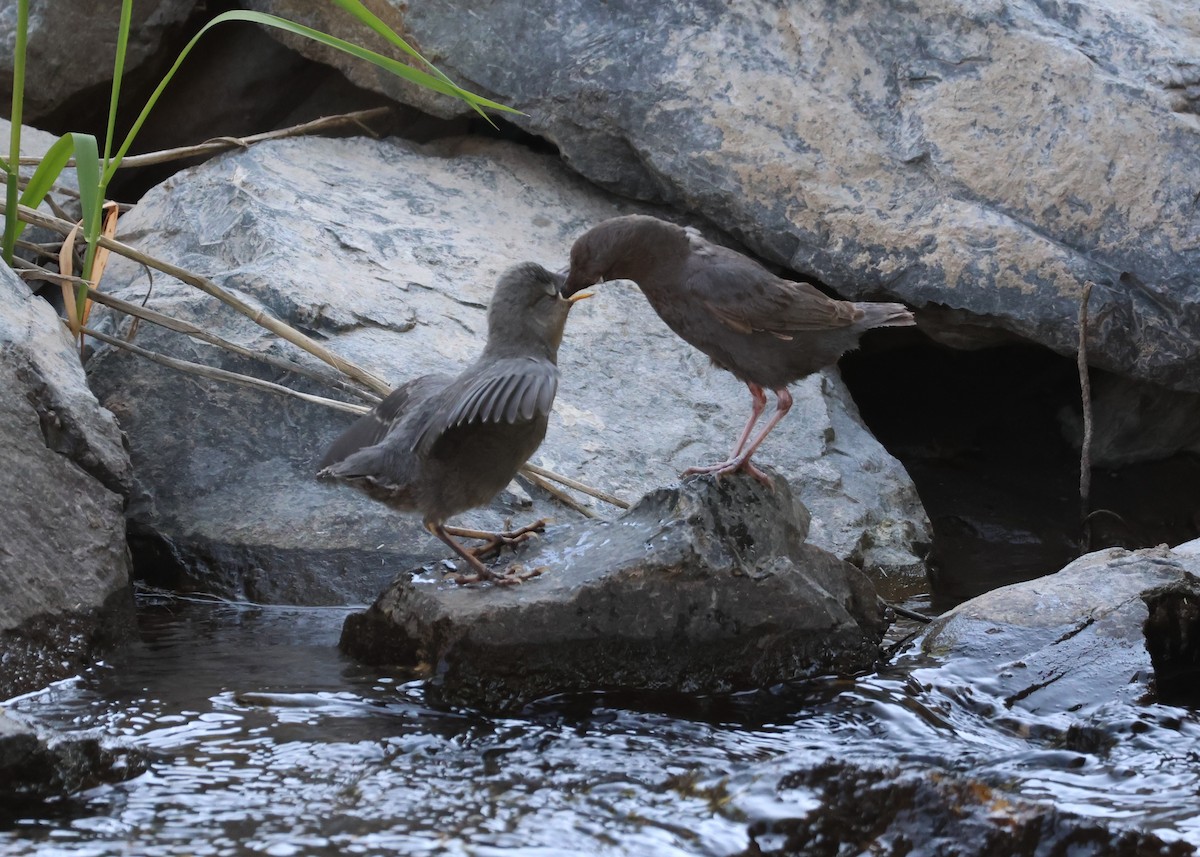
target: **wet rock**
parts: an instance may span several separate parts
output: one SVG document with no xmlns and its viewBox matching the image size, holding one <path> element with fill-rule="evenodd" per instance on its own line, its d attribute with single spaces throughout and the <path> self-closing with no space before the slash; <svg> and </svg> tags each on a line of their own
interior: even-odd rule
<svg viewBox="0 0 1200 857">
<path fill-rule="evenodd" d="M 1169 704 L 1200 705 L 1200 579 L 1187 572 L 1181 579 L 1142 594 L 1149 612 L 1144 627 L 1147 648 L 1154 669 L 1156 695 L 1162 701 Z"/>
<path fill-rule="evenodd" d="M 413 667 L 431 676 L 429 695 L 439 702 L 505 709 L 545 696 L 568 691 L 634 689 L 706 693 L 747 689 L 820 674 L 858 672 L 874 666 L 886 625 L 873 586 L 856 568 L 805 542 L 809 515 L 777 475 L 770 490 L 749 477 L 687 479 L 681 485 L 653 490 L 621 517 L 554 528 L 514 560 L 527 569 L 545 568 L 542 574 L 518 586 L 464 586 L 440 582 L 436 571 L 401 577 L 368 610 L 347 618 L 341 641 L 343 650 L 362 660 Z"/>
<path fill-rule="evenodd" d="M 822 280 L 844 297 L 900 299 L 914 306 L 937 305 L 956 345 L 970 340 L 972 325 L 988 328 L 982 342 L 1007 331 L 1069 355 L 1076 349 L 1078 304 L 1083 283 L 1092 280 L 1090 356 L 1095 366 L 1180 389 L 1200 391 L 1200 246 L 1193 206 L 1200 189 L 1200 21 L 1192 1 L 1005 4 L 936 0 L 882 6 L 825 2 L 782 6 L 772 2 L 597 5 L 583 0 L 501 0 L 465 16 L 456 2 L 379 3 L 375 11 L 460 83 L 523 110 L 513 121 L 553 142 L 579 173 L 626 196 L 673 205 L 709 219 L 770 261 Z M 341 67 L 356 83 L 445 114 L 465 108 L 328 50 L 292 38 L 293 47 Z M 353 39 L 362 30 L 332 8 L 298 0 L 246 0 L 250 4 Z"/>
<path fill-rule="evenodd" d="M 1021 800 L 981 782 L 938 773 L 914 773 L 885 768 L 867 768 L 830 762 L 783 778 L 778 789 L 811 793 L 815 809 L 805 817 L 760 820 L 749 827 L 752 844 L 740 857 L 837 857 L 846 853 L 899 856 L 934 853 L 940 857 L 1018 857 L 1072 853 L 1129 857 L 1152 854 L 1164 857 L 1182 857 L 1196 853 L 1187 842 L 1167 842 L 1152 833 L 1124 828 L 1106 820 L 1079 816 L 1058 808 Z"/>
<path fill-rule="evenodd" d="M 78 670 L 131 626 L 130 558 L 125 539 L 124 498 L 131 486 L 129 461 L 116 423 L 88 389 L 75 347 L 49 305 L 32 294 L 7 266 L 0 265 L 0 495 L 5 499 L 0 550 L 0 699 L 30 690 Z"/>
<path fill-rule="evenodd" d="M 93 787 L 101 783 L 125 780 L 145 771 L 145 759 L 137 752 L 105 748 L 96 738 L 77 738 L 62 736 L 45 737 L 0 711 L 0 797 L 9 807 L 16 801 L 57 797 Z"/>
<path fill-rule="evenodd" d="M 1149 614 L 1144 594 L 1163 586 L 1177 586 L 1190 574 L 1200 573 L 1200 554 L 1158 548 L 1133 551 L 1110 549 L 1085 555 L 1055 574 L 1000 588 L 964 603 L 934 621 L 923 640 L 923 651 L 942 660 L 943 667 L 919 671 L 920 680 L 940 686 L 961 685 L 965 694 L 1033 714 L 1071 713 L 1082 718 L 1115 700 L 1134 703 L 1148 694 L 1153 673 L 1143 630 Z"/>
<path fill-rule="evenodd" d="M 526 259 L 557 269 L 565 263 L 572 240 L 592 223 L 628 209 L 547 158 L 510 144 L 462 139 L 421 146 L 393 140 L 313 139 L 274 142 L 224 156 L 179 174 L 150 192 L 121 222 L 121 236 L 154 255 L 197 271 L 307 332 L 393 384 L 429 371 L 452 371 L 473 359 L 482 340 L 486 304 L 501 270 Z M 102 348 L 87 366 L 93 387 L 127 432 L 142 492 L 129 509 L 137 549 L 171 586 L 261 600 L 327 604 L 370 601 L 400 571 L 448 552 L 410 516 L 402 516 L 351 490 L 318 483 L 312 474 L 324 447 L 353 417 L 326 408 L 179 374 L 134 357 Z M 746 389 L 669 331 L 630 284 L 615 284 L 574 311 L 559 355 L 562 378 L 548 436 L 533 462 L 631 499 L 675 478 L 688 465 L 722 458 L 746 419 Z M 793 412 L 761 450 L 762 459 L 795 481 L 801 500 L 813 510 L 812 542 L 869 569 L 921 576 L 920 545 L 928 541 L 928 524 L 908 475 L 868 433 L 835 371 L 796 385 Z M 317 363 L 189 286 L 156 275 L 148 305 L 262 352 Z M 142 324 L 136 341 L 143 347 L 344 398 L 344 393 Z M 578 516 L 527 484 L 454 523 L 491 530 L 549 515 L 565 522 Z M 139 303 L 150 289 L 144 268 L 114 257 L 105 276 L 109 291 Z M 600 515 L 616 510 L 584 499 Z"/>
</svg>

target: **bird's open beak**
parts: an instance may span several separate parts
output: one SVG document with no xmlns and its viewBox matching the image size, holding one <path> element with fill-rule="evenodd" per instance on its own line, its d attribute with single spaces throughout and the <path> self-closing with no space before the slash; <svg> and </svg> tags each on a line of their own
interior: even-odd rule
<svg viewBox="0 0 1200 857">
<path fill-rule="evenodd" d="M 560 290 L 561 295 L 565 298 L 570 298 L 574 295 L 582 290 L 598 283 L 603 282 L 603 277 L 597 277 L 591 282 L 587 282 L 578 270 L 568 275 L 563 285 Z"/>
</svg>

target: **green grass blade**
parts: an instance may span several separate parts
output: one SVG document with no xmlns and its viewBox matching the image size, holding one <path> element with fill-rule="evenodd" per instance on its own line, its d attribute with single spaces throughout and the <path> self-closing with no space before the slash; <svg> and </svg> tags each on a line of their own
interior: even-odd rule
<svg viewBox="0 0 1200 857">
<path fill-rule="evenodd" d="M 96 138 L 89 134 L 71 133 L 75 146 L 75 159 L 83 221 L 83 233 L 87 243 L 82 273 L 83 279 L 90 280 L 102 222 L 102 209 L 104 201 L 104 188 L 101 184 L 101 167 Z M 81 283 L 77 286 L 76 305 L 80 323 L 82 325 L 87 303 L 87 283 Z"/>
<path fill-rule="evenodd" d="M 102 207 L 104 200 L 97 140 L 93 135 L 74 132 L 69 134 L 73 142 L 82 213 L 84 234 L 90 243 L 95 241 L 100 232 Z"/>
<path fill-rule="evenodd" d="M 358 0 L 331 0 L 331 2 L 351 15 L 395 46 L 430 69 L 432 73 L 454 89 L 457 95 L 471 105 L 476 112 L 494 126 L 491 119 L 480 106 L 469 98 L 472 94 L 460 88 L 445 74 L 376 16 Z"/>
<path fill-rule="evenodd" d="M 91 149 L 94 153 L 96 147 L 95 138 L 89 135 L 67 134 L 59 138 L 45 153 L 30 179 L 19 200 L 20 204 L 32 208 L 38 207 L 60 177 L 67 163 L 81 145 L 86 151 L 88 142 L 78 143 L 76 138 L 85 137 L 91 139 Z M 15 237 L 19 237 L 26 224 L 18 221 Z"/>
<path fill-rule="evenodd" d="M 127 50 L 133 5 L 131 0 L 122 0 L 122 5 L 114 63 L 113 77 L 110 98 L 108 121 L 104 149 L 104 164 L 107 168 L 112 147 L 124 67 Z"/>
<path fill-rule="evenodd" d="M 74 141 L 69 134 L 61 137 L 46 151 L 21 195 L 20 204 L 30 207 L 36 208 L 44 199 L 60 176 L 74 151 Z"/>
<path fill-rule="evenodd" d="M 427 60 L 414 48 L 368 9 L 358 0 L 330 0 L 333 4 L 339 7 L 410 56 L 419 61 L 445 82 L 457 88 L 453 81 Z"/>
<path fill-rule="evenodd" d="M 485 108 L 504 112 L 519 113 L 515 109 L 471 93 L 432 75 L 385 56 L 297 23 L 262 13 L 240 10 L 235 10 L 220 14 L 207 23 L 187 44 L 152 94 L 117 152 L 105 168 L 104 181 L 106 185 L 124 157 L 158 99 L 188 54 L 202 36 L 214 26 L 229 21 L 241 21 L 269 26 L 311 39 L 372 63 L 400 77 L 430 89 L 465 101 L 477 109 Z"/>
<path fill-rule="evenodd" d="M 12 265 L 17 237 L 23 228 L 17 212 L 21 126 L 22 120 L 29 4 L 27 0 L 18 0 L 14 50 L 11 110 L 10 115 L 11 124 L 8 160 L 4 162 L 3 168 L 7 178 L 6 187 L 6 211 L 2 242 L 0 242 L 0 255 L 8 265 Z"/>
</svg>

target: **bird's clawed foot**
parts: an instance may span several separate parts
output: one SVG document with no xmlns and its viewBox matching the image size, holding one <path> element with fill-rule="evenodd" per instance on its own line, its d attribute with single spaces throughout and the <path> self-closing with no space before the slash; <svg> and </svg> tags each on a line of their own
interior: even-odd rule
<svg viewBox="0 0 1200 857">
<path fill-rule="evenodd" d="M 540 575 L 546 570 L 548 566 L 540 566 L 533 568 L 529 568 L 520 563 L 513 563 L 499 572 L 493 571 L 485 566 L 481 566 L 486 573 L 482 576 L 477 569 L 473 574 L 456 573 L 448 576 L 448 580 L 460 585 L 483 582 L 491 582 L 499 586 L 506 586 L 517 585 Z"/>
<path fill-rule="evenodd" d="M 752 464 L 748 457 L 744 458 L 739 456 L 729 460 L 712 465 L 689 467 L 684 471 L 684 475 L 703 474 L 712 474 L 719 479 L 723 476 L 741 472 L 747 473 L 765 486 L 773 490 L 773 483 L 769 476 Z"/>
<path fill-rule="evenodd" d="M 529 525 L 512 531 L 494 532 L 453 527 L 444 527 L 445 531 L 453 536 L 483 540 L 485 544 L 468 549 L 468 552 L 478 559 L 482 559 L 497 555 L 505 547 L 514 547 L 529 539 L 533 535 L 543 533 L 548 520 L 540 519 Z"/>
<path fill-rule="evenodd" d="M 526 540 L 533 534 L 543 532 L 547 521 L 543 519 L 514 531 L 497 533 L 444 526 L 431 522 L 426 525 L 430 531 L 448 545 L 465 560 L 472 570 L 470 574 L 452 574 L 449 579 L 459 584 L 490 582 L 500 585 L 513 585 L 521 583 L 541 573 L 545 567 L 540 567 L 530 570 L 519 564 L 512 564 L 501 572 L 493 571 L 482 562 L 482 558 L 496 554 L 505 546 L 515 546 Z M 454 536 L 481 539 L 486 543 L 468 550 L 454 540 Z"/>
</svg>

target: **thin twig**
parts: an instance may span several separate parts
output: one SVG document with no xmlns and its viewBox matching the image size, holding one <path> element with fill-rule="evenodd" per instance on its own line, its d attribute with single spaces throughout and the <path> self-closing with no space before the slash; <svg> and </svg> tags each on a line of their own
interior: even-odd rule
<svg viewBox="0 0 1200 857">
<path fill-rule="evenodd" d="M 521 474 L 538 488 L 548 493 L 564 505 L 589 518 L 595 518 L 599 517 L 597 513 L 581 504 L 560 489 L 550 483 L 547 479 L 554 478 L 566 485 L 566 481 L 575 481 L 555 474 L 543 478 L 539 473 L 551 473 L 527 462 L 521 469 Z"/>
<path fill-rule="evenodd" d="M 340 372 L 382 395 L 386 395 L 391 389 L 387 382 L 331 351 L 322 345 L 284 322 L 270 315 L 265 309 L 253 307 L 207 278 L 197 275 L 177 266 L 155 258 L 121 242 L 100 236 L 97 241 L 98 245 L 185 282 L 216 298 L 256 323 L 332 366 Z M 74 224 L 44 215 L 26 206 L 19 206 L 19 216 L 24 221 L 68 235 Z"/>
<path fill-rule="evenodd" d="M 392 113 L 391 107 L 379 107 L 366 110 L 322 118 L 288 128 L 242 137 L 221 137 L 195 145 L 124 157 L 120 164 L 121 169 L 136 168 L 165 163 L 187 158 L 210 155 L 236 148 L 245 148 L 262 141 L 317 134 L 349 125 L 354 125 L 374 136 L 367 123 Z M 40 164 L 41 158 L 24 157 L 19 160 L 22 165 Z M 73 168 L 76 162 L 72 159 L 66 163 L 66 168 Z"/>
<path fill-rule="evenodd" d="M 223 381 L 290 396 L 309 402 L 323 405 L 332 408 L 358 414 L 363 413 L 366 409 L 361 406 L 296 391 L 281 385 L 237 373 L 167 356 L 132 344 L 87 327 L 81 327 L 82 332 L 98 340 L 128 351 L 167 367 L 212 380 Z"/>
<path fill-rule="evenodd" d="M 882 603 L 887 607 L 894 611 L 898 616 L 917 621 L 924 624 L 932 624 L 933 618 L 921 613 L 895 604 L 881 599 Z"/>
<path fill-rule="evenodd" d="M 373 404 L 382 400 L 379 395 L 356 387 L 328 374 L 311 369 L 293 361 L 251 349 L 210 333 L 192 324 L 125 301 L 102 292 L 89 288 L 88 295 L 94 301 L 129 315 L 208 343 L 233 353 L 262 362 L 284 371 L 305 377 L 357 397 Z"/>
<path fill-rule="evenodd" d="M 622 509 L 629 509 L 631 504 L 611 494 L 577 481 L 532 464 L 527 463 L 524 469 L 533 474 L 556 481 L 564 485 L 601 500 L 609 504 Z"/>
<path fill-rule="evenodd" d="M 1079 317 L 1079 341 L 1077 355 L 1077 365 L 1080 383 L 1083 425 L 1083 434 L 1081 444 L 1079 488 L 1080 504 L 1081 539 L 1080 548 L 1083 553 L 1090 551 L 1090 523 L 1089 519 L 1091 476 L 1091 448 L 1093 433 L 1093 420 L 1090 383 L 1090 376 L 1088 368 L 1087 346 L 1088 305 L 1091 292 L 1094 284 L 1089 281 L 1084 286 L 1080 300 Z"/>
<path fill-rule="evenodd" d="M 54 244 L 41 244 L 28 241 L 24 239 L 18 239 L 16 243 L 16 247 L 36 254 L 48 258 L 57 258 L 58 252 L 61 242 Z"/>
</svg>

